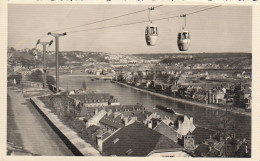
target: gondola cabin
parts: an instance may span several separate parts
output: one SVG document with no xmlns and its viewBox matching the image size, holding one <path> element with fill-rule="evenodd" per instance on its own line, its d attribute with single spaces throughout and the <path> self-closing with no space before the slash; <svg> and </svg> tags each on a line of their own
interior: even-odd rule
<svg viewBox="0 0 260 161">
<path fill-rule="evenodd" d="M 178 33 L 177 41 L 178 47 L 180 51 L 187 51 L 190 45 L 190 35 L 188 31 L 183 31 Z"/>
<path fill-rule="evenodd" d="M 156 45 L 156 41 L 158 36 L 158 30 L 156 25 L 151 24 L 147 26 L 145 32 L 146 43 L 148 46 L 152 46 Z"/>
</svg>

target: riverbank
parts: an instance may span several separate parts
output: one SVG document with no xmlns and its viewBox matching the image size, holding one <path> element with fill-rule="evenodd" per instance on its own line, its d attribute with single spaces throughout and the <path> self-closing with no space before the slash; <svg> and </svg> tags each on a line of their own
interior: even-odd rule
<svg viewBox="0 0 260 161">
<path fill-rule="evenodd" d="M 138 88 L 133 86 L 116 81 L 111 80 L 113 81 L 110 82 L 115 83 L 128 87 L 129 87 L 133 89 L 153 95 L 168 99 L 175 101 L 184 103 L 192 105 L 199 106 L 203 107 L 208 108 L 219 110 L 225 111 L 227 109 L 225 108 L 210 104 L 205 104 L 197 102 L 195 102 L 183 99 L 172 97 L 157 93 L 143 89 Z M 251 114 L 252 113 L 236 110 L 238 109 L 229 109 L 228 107 L 227 111 L 237 114 L 242 114 L 240 115 L 249 116 L 250 118 Z"/>
</svg>

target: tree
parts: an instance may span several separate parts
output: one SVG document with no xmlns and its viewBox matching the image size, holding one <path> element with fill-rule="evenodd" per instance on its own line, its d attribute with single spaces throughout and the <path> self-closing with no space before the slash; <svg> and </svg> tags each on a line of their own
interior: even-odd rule
<svg viewBox="0 0 260 161">
<path fill-rule="evenodd" d="M 32 72 L 30 78 L 31 81 L 34 82 L 43 82 L 43 78 L 42 73 L 41 71 L 37 69 L 37 70 Z"/>
<path fill-rule="evenodd" d="M 153 80 L 155 76 L 155 72 L 154 71 L 150 71 L 152 72 L 150 73 L 146 76 L 146 80 Z"/>
<path fill-rule="evenodd" d="M 117 80 L 121 82 L 125 81 L 125 80 L 122 74 L 119 74 Z"/>
<path fill-rule="evenodd" d="M 46 78 L 46 83 L 49 84 L 54 85 L 55 83 L 56 82 L 54 77 L 49 75 L 47 75 Z"/>
<path fill-rule="evenodd" d="M 8 80 L 11 81 L 13 81 L 15 79 L 17 83 L 20 83 L 22 79 L 22 74 L 19 73 L 19 74 L 12 75 L 8 76 Z"/>
<path fill-rule="evenodd" d="M 10 47 L 10 51 L 15 51 L 14 47 Z"/>
</svg>

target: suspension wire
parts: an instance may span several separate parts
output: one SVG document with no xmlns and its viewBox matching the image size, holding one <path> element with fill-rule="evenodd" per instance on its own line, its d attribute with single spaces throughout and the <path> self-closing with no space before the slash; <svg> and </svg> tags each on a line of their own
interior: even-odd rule
<svg viewBox="0 0 260 161">
<path fill-rule="evenodd" d="M 201 12 L 212 9 L 216 8 L 221 6 L 222 5 L 217 5 L 219 6 L 216 6 L 204 9 L 197 11 L 196 11 L 186 14 L 183 15 L 191 15 L 196 13 Z"/>
<path fill-rule="evenodd" d="M 201 12 L 212 9 L 216 8 L 221 6 L 222 5 L 217 5 L 219 6 L 216 6 L 204 9 L 197 11 L 192 12 L 187 14 L 183 14 L 179 16 L 184 18 L 184 26 L 181 28 L 184 30 L 186 26 L 186 19 L 187 15 L 191 15 L 196 13 Z"/>
<path fill-rule="evenodd" d="M 145 20 L 143 21 L 135 22 L 122 24 L 109 26 L 97 28 L 88 29 L 84 30 L 78 30 L 67 32 L 68 33 L 82 32 L 85 31 L 97 30 L 101 29 L 110 28 L 124 26 L 137 24 L 141 23 L 150 22 L 149 20 Z M 157 19 L 151 20 L 153 21 L 166 20 L 164 19 L 174 18 L 181 17 L 179 16 L 171 16 L 173 17 L 169 17 Z"/>
<path fill-rule="evenodd" d="M 136 22 L 128 23 L 116 25 L 107 26 L 98 28 L 93 28 L 81 30 L 76 30 L 68 32 L 66 33 L 73 33 L 87 31 L 97 30 L 109 28 L 119 27 L 124 26 L 138 24 L 142 23 L 149 22 L 149 20 L 143 20 L 145 21 L 140 21 Z M 194 14 L 200 12 L 204 11 L 218 7 L 222 6 L 220 4 L 219 6 L 209 7 L 211 8 L 204 9 L 197 11 L 185 14 L 185 15 L 172 16 L 168 17 L 158 18 L 151 21 L 158 21 L 167 19 L 171 19 L 181 17 L 188 15 Z"/>
<path fill-rule="evenodd" d="M 184 10 L 187 10 L 184 12 L 193 11 L 195 7 L 198 7 L 198 6 L 193 7 L 195 6 L 191 7 L 188 7 L 183 9 L 175 10 L 170 12 L 158 14 L 153 16 L 155 18 L 161 18 L 161 15 L 167 16 L 165 15 L 170 13 L 171 14 L 175 13 L 173 14 L 179 14 L 177 12 Z M 146 20 L 148 18 L 139 18 L 141 19 L 136 19 L 136 21 Z M 199 7 L 200 8 L 196 8 L 196 10 L 201 9 L 203 9 Z M 149 14 L 148 15 L 149 17 Z"/>
<path fill-rule="evenodd" d="M 95 21 L 93 22 L 80 25 L 66 28 L 61 29 L 52 31 L 53 32 L 63 30 L 71 29 L 81 27 L 90 25 L 103 22 L 106 21 L 107 21 L 123 17 L 128 16 L 134 14 L 136 14 L 142 12 L 147 11 L 147 9 L 142 9 L 144 10 L 141 10 L 125 14 L 109 18 L 101 20 Z M 152 9 L 157 8 L 162 6 L 164 5 L 157 5 L 159 6 L 152 7 L 150 8 L 154 8 Z"/>
<path fill-rule="evenodd" d="M 205 7 L 206 6 L 200 7 L 202 6 L 195 6 L 191 7 L 188 7 L 181 9 L 176 10 L 168 12 L 155 15 L 154 17 L 158 17 L 159 16 L 160 18 L 161 15 L 166 16 L 168 15 L 166 14 L 170 15 L 168 14 L 174 14 L 172 13 L 177 14 L 179 14 L 183 12 L 186 12 L 186 13 L 189 12 L 196 10 L 199 10 Z M 180 12 L 181 10 L 182 12 Z"/>
</svg>

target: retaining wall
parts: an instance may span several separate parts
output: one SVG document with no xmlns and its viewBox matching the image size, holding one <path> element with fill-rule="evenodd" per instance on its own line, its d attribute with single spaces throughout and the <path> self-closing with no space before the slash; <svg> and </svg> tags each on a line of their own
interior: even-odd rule
<svg viewBox="0 0 260 161">
<path fill-rule="evenodd" d="M 32 97 L 34 98 L 30 98 L 31 103 L 32 103 L 37 110 L 47 122 L 51 127 L 58 135 L 67 146 L 73 153 L 74 155 L 81 156 L 100 156 L 100 155 L 99 151 L 98 151 L 89 144 L 87 143 L 77 135 L 78 134 L 65 125 L 59 120 L 58 116 L 52 113 L 50 109 L 46 108 L 43 102 L 38 99 L 37 97 Z"/>
</svg>

